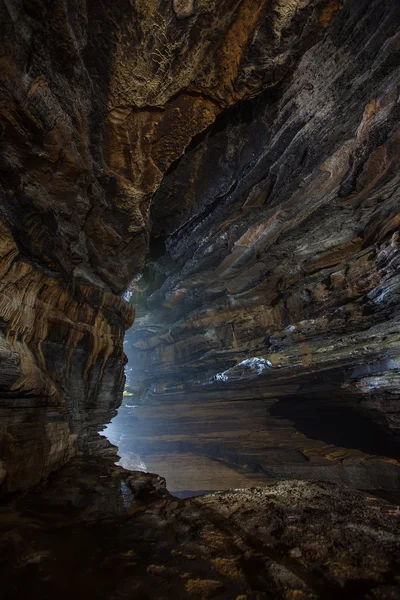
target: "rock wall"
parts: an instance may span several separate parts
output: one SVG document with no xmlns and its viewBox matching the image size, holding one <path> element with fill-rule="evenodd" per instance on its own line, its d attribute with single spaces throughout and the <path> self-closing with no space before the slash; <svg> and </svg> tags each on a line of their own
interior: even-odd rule
<svg viewBox="0 0 400 600">
<path fill-rule="evenodd" d="M 10 230 L 2 221 L 0 228 L 1 280 L 0 291 L 1 330 L 0 335 L 0 358 L 1 362 L 0 383 L 2 394 L 0 407 L 1 427 L 1 476 L 8 491 L 32 485 L 65 462 L 76 452 L 109 451 L 108 444 L 98 436 L 99 429 L 115 415 L 122 395 L 125 358 L 122 349 L 123 331 L 133 319 L 133 309 L 122 300 L 109 293 L 88 285 L 73 283 L 66 288 L 54 278 L 45 275 L 28 262 L 19 250 Z"/>
<path fill-rule="evenodd" d="M 334 399 L 363 413 L 388 431 L 399 432 L 400 355 L 399 304 L 400 295 L 399 92 L 400 8 L 397 3 L 367 1 L 345 2 L 322 38 L 304 53 L 293 73 L 273 88 L 224 112 L 169 170 L 156 193 L 152 207 L 153 239 L 149 264 L 135 294 L 139 317 L 128 335 L 127 351 L 130 359 L 129 385 L 149 400 L 282 398 L 296 403 L 307 397 L 322 402 Z"/>
<path fill-rule="evenodd" d="M 150 206 L 167 170 L 224 110 L 285 79 L 306 49 L 322 36 L 340 4 L 331 0 L 245 0 L 151 1 L 3 0 L 0 5 L 1 38 L 0 43 L 0 128 L 1 146 L 0 169 L 1 284 L 0 291 L 0 415 L 0 482 L 8 491 L 34 484 L 78 451 L 107 450 L 106 443 L 97 436 L 97 430 L 113 416 L 121 398 L 124 376 L 123 333 L 133 322 L 134 310 L 120 297 L 145 264 L 151 226 Z"/>
</svg>

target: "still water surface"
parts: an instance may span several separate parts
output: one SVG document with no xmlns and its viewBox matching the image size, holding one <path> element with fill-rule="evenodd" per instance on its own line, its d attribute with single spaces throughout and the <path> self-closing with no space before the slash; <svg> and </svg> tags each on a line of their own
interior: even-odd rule
<svg viewBox="0 0 400 600">
<path fill-rule="evenodd" d="M 399 480 L 398 448 L 388 442 L 376 425 L 345 406 L 329 405 L 314 401 L 308 406 L 306 401 L 253 400 L 249 401 L 212 401 L 194 402 L 188 399 L 173 404 L 141 405 L 127 404 L 121 407 L 117 416 L 107 428 L 104 435 L 119 448 L 120 464 L 128 469 L 156 473 L 166 478 L 168 491 L 181 496 L 193 495 L 207 491 L 268 485 L 277 478 L 317 479 L 337 482 L 363 489 L 393 488 Z"/>
</svg>

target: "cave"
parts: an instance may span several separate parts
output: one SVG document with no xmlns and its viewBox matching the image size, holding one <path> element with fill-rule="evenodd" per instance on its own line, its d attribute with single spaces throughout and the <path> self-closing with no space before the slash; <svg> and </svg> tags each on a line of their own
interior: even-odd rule
<svg viewBox="0 0 400 600">
<path fill-rule="evenodd" d="M 0 590 L 4 600 L 92 598 L 99 600 L 314 600 L 394 600 L 400 597 L 400 3 L 391 0 L 0 0 Z"/>
</svg>

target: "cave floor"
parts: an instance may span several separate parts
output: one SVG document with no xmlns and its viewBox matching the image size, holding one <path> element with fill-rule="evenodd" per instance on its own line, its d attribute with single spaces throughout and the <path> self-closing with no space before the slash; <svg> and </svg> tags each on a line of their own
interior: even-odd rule
<svg viewBox="0 0 400 600">
<path fill-rule="evenodd" d="M 243 489 L 178 500 L 166 492 L 164 480 L 158 476 L 128 472 L 104 459 L 83 457 L 72 461 L 44 484 L 28 494 L 17 496 L 0 510 L 0 578 L 2 585 L 1 597 L 7 600 L 27 598 L 43 600 L 93 598 L 101 600 L 207 598 L 247 600 L 310 598 L 397 599 L 400 588 L 400 514 L 398 508 L 373 496 L 327 483 L 282 481 L 264 488 Z"/>
</svg>

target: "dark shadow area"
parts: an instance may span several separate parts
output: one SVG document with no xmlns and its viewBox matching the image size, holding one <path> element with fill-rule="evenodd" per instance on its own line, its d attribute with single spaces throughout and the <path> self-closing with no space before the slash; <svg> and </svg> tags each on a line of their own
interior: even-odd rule
<svg viewBox="0 0 400 600">
<path fill-rule="evenodd" d="M 174 496 L 180 499 L 190 498 L 217 492 L 218 490 L 212 489 L 214 490 L 184 490 L 175 492 L 173 491 L 170 493 Z"/>
<path fill-rule="evenodd" d="M 271 416 L 292 421 L 296 429 L 305 434 L 307 437 L 340 447 L 356 449 L 371 454 L 399 459 L 400 455 L 400 441 L 389 434 L 378 424 L 367 417 L 361 410 L 333 402 L 327 403 L 326 399 L 315 399 L 309 400 L 297 397 L 293 398 L 281 399 L 269 409 Z"/>
</svg>

